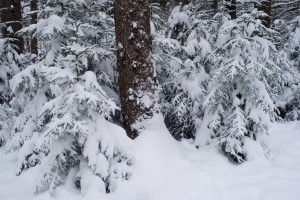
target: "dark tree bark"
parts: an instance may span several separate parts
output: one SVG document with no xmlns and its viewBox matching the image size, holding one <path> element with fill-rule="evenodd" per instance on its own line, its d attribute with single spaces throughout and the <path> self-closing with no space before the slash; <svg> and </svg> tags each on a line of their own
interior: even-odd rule
<svg viewBox="0 0 300 200">
<path fill-rule="evenodd" d="M 4 38 L 10 38 L 14 39 L 13 44 L 17 46 L 18 50 L 17 48 L 16 50 L 19 54 L 24 52 L 24 42 L 22 37 L 16 35 L 15 33 L 21 29 L 22 27 L 21 5 L 21 0 L 0 0 L 1 16 L 1 20 L 6 26 L 2 28 L 2 34 Z M 10 30 L 11 27 L 12 33 Z"/>
<path fill-rule="evenodd" d="M 154 75 L 154 67 L 151 61 L 151 50 L 150 21 L 150 13 L 149 0 L 132 0 L 128 1 L 120 0 L 115 0 L 115 22 L 116 30 L 117 52 L 117 64 L 119 76 L 119 84 L 121 104 L 124 127 L 129 137 L 133 139 L 139 134 L 138 128 L 134 126 L 137 122 L 141 122 L 152 117 L 155 111 L 157 105 L 156 92 L 157 85 Z"/>
<path fill-rule="evenodd" d="M 169 2 L 168 0 L 150 0 L 150 3 L 159 3 L 162 8 L 166 8 Z"/>
<path fill-rule="evenodd" d="M 260 18 L 260 19 L 262 22 L 266 27 L 270 27 L 271 23 L 272 6 L 272 4 L 271 0 L 264 0 L 260 3 L 255 3 L 255 7 L 256 7 L 258 11 L 262 11 L 268 15 L 269 16 L 261 17 Z"/>
<path fill-rule="evenodd" d="M 237 18 L 236 9 L 237 8 L 236 5 L 236 0 L 225 0 L 226 6 L 226 10 L 227 8 L 228 13 L 230 16 L 232 20 Z"/>
<path fill-rule="evenodd" d="M 39 55 L 38 54 L 38 42 L 36 38 L 32 38 L 31 40 L 31 44 L 30 46 L 32 55 L 33 54 Z M 38 9 L 37 0 L 31 0 L 30 5 L 31 12 L 32 11 L 37 11 Z M 37 22 L 37 13 L 33 13 L 31 16 L 31 24 L 36 24 Z"/>
<path fill-rule="evenodd" d="M 218 11 L 218 0 L 212 0 L 212 5 L 211 6 L 213 11 L 213 15 L 215 15 Z"/>
<path fill-rule="evenodd" d="M 181 1 L 182 5 L 186 5 L 190 3 L 192 1 L 190 0 L 183 0 Z"/>
</svg>

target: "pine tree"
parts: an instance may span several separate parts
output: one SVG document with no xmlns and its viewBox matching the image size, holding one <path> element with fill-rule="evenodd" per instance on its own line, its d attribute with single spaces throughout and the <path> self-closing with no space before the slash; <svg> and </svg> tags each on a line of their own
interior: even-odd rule
<svg viewBox="0 0 300 200">
<path fill-rule="evenodd" d="M 215 45 L 215 58 L 214 63 L 209 73 L 212 78 L 209 83 L 208 88 L 209 92 L 204 103 L 205 108 L 204 123 L 200 125 L 204 128 L 209 127 L 211 138 L 217 140 L 223 151 L 233 162 L 240 163 L 246 160 L 247 153 L 243 147 L 248 138 L 261 143 L 263 147 L 267 148 L 260 135 L 267 134 L 270 121 L 274 121 L 276 116 L 275 112 L 277 108 L 275 104 L 278 97 L 282 93 L 285 86 L 290 84 L 296 80 L 295 75 L 296 71 L 287 58 L 286 54 L 282 51 L 278 51 L 272 42 L 271 38 L 275 36 L 276 32 L 264 26 L 261 22 L 256 20 L 258 12 L 254 11 L 252 13 L 239 16 L 236 20 L 229 20 L 221 16 L 216 18 L 222 19 L 215 23 L 222 23 L 219 27 Z M 196 139 L 196 143 L 201 142 L 202 138 L 201 133 Z"/>
<path fill-rule="evenodd" d="M 12 39 L 8 38 L 0 39 L 0 147 L 10 139 L 10 135 L 9 133 L 12 127 L 13 119 L 15 112 L 9 107 L 8 102 L 10 101 L 11 97 L 9 89 L 9 81 L 12 77 L 14 75 L 19 72 L 20 68 L 22 62 L 20 57 L 16 50 L 15 51 L 16 47 L 12 43 Z"/>
<path fill-rule="evenodd" d="M 11 109 L 8 103 L 10 101 L 11 97 L 9 90 L 9 81 L 20 69 L 22 62 L 20 56 L 24 49 L 23 42 L 23 38 L 18 36 L 16 33 L 22 28 L 21 19 L 21 1 L 16 1 L 9 0 L 0 2 L 1 20 L 0 27 L 1 31 L 0 46 L 0 146 L 7 142 L 10 138 L 9 130 L 11 129 L 15 112 Z"/>
<path fill-rule="evenodd" d="M 168 23 L 169 28 L 162 31 L 157 30 L 153 33 L 154 43 L 154 60 L 158 69 L 158 77 L 162 87 L 162 111 L 165 117 L 165 122 L 171 133 L 175 138 L 180 140 L 184 138 L 193 138 L 202 119 L 203 111 L 201 107 L 206 90 L 206 82 L 209 78 L 205 68 L 207 63 L 207 59 L 211 51 L 210 45 L 208 41 L 210 37 L 207 31 L 208 25 L 208 20 L 198 20 L 206 14 L 201 11 L 203 4 L 198 4 L 180 5 L 174 8 L 169 18 Z"/>
<path fill-rule="evenodd" d="M 160 27 L 153 21 L 154 60 L 158 70 L 158 77 L 162 87 L 162 105 L 166 123 L 173 136 L 177 139 L 196 137 L 195 144 L 200 147 L 206 144 L 218 144 L 226 156 L 236 163 L 244 162 L 247 158 L 247 150 L 243 147 L 249 140 L 253 140 L 261 144 L 267 154 L 268 148 L 261 136 L 268 133 L 269 123 L 277 118 L 277 106 L 286 87 L 292 87 L 293 83 L 297 82 L 297 72 L 283 50 L 277 50 L 274 44 L 282 38 L 277 32 L 267 27 L 264 20 L 266 16 L 264 8 L 254 9 L 254 2 L 242 1 L 228 1 L 218 8 L 224 13 L 219 13 L 211 20 L 206 20 L 206 12 L 198 8 L 203 8 L 202 2 L 184 6 L 180 5 L 174 8 L 168 21 L 169 30 Z"/>
<path fill-rule="evenodd" d="M 278 101 L 278 105 L 280 110 L 280 115 L 283 119 L 288 120 L 300 120 L 300 101 L 299 103 L 300 95 L 300 91 L 299 76 L 298 78 L 298 82 L 294 84 L 292 84 L 292 82 L 290 87 L 286 87 L 285 93 L 281 96 L 280 101 Z M 298 72 L 300 72 L 300 39 L 299 35 L 300 27 L 300 17 L 298 16 L 289 23 L 287 27 L 286 40 L 286 42 L 284 46 L 284 49 L 287 53 L 288 57 L 291 61 L 294 66 L 298 69 Z"/>
<path fill-rule="evenodd" d="M 288 40 L 286 44 L 285 45 L 285 50 L 287 51 L 289 58 L 292 62 L 295 67 L 299 70 L 300 70 L 300 35 L 299 37 L 300 29 L 300 18 L 298 15 L 296 18 L 291 21 L 287 27 L 288 32 L 287 35 Z"/>
<path fill-rule="evenodd" d="M 84 195 L 94 189 L 104 193 L 114 190 L 120 181 L 128 179 L 131 173 L 131 166 L 133 157 L 131 140 L 127 137 L 124 130 L 111 122 L 113 113 L 118 109 L 114 101 L 108 97 L 106 91 L 111 92 L 113 76 L 113 65 L 114 54 L 110 49 L 114 44 L 110 41 L 114 38 L 113 29 L 113 20 L 106 13 L 111 7 L 110 3 L 106 1 L 60 1 L 52 0 L 47 3 L 43 9 L 39 11 L 40 18 L 37 23 L 23 29 L 21 33 L 35 36 L 44 47 L 35 62 L 19 73 L 11 79 L 11 87 L 14 97 L 10 103 L 13 108 L 18 112 L 12 128 L 12 139 L 8 144 L 9 151 L 18 150 L 20 155 L 17 174 L 30 167 L 38 166 L 40 170 L 35 187 L 35 193 L 48 189 L 52 195 L 57 186 L 65 180 L 71 170 L 78 170 L 77 177 L 74 182 Z"/>
</svg>

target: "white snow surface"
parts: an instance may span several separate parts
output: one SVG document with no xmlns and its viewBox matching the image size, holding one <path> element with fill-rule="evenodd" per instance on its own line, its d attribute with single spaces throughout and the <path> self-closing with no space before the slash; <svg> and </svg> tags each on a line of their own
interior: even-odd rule
<svg viewBox="0 0 300 200">
<path fill-rule="evenodd" d="M 48 191 L 34 196 L 32 187 L 37 169 L 33 168 L 26 171 L 18 177 L 15 176 L 16 160 L 16 154 L 5 155 L 5 150 L 1 147 L 0 152 L 0 200 L 100 200 L 217 200 L 300 200 L 300 122 L 289 122 L 287 123 L 273 123 L 270 131 L 270 135 L 267 139 L 271 152 L 270 158 L 266 159 L 259 151 L 250 156 L 250 160 L 240 165 L 231 164 L 214 146 L 206 146 L 196 149 L 190 141 L 176 142 L 169 134 L 164 125 L 158 125 L 142 133 L 134 142 L 136 155 L 135 160 L 134 173 L 129 181 L 124 182 L 111 194 L 102 194 L 97 190 L 90 190 L 86 196 L 82 196 L 79 191 L 75 189 L 72 180 L 76 174 L 72 170 L 64 185 L 57 188 L 55 197 L 50 197 Z M 251 144 L 246 148 L 252 148 Z"/>
</svg>

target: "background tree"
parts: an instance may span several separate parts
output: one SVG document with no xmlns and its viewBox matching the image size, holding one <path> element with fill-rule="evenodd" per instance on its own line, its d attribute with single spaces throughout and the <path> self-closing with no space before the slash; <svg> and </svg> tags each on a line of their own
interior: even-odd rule
<svg viewBox="0 0 300 200">
<path fill-rule="evenodd" d="M 0 38 L 0 147 L 10 139 L 10 133 L 13 122 L 13 120 L 15 113 L 10 107 L 8 103 L 11 99 L 11 96 L 9 86 L 9 82 L 14 75 L 19 72 L 22 63 L 21 59 L 19 55 L 16 51 L 11 39 L 7 38 L 4 39 Z"/>
<path fill-rule="evenodd" d="M 263 0 L 259 2 L 255 2 L 255 9 L 256 7 L 258 11 L 262 11 L 263 12 L 259 18 L 262 22 L 264 26 L 269 27 L 270 27 L 271 23 L 272 13 L 272 4 L 271 0 Z"/>
<path fill-rule="evenodd" d="M 12 40 L 12 44 L 16 45 L 16 50 L 18 54 L 20 54 L 24 52 L 24 42 L 22 37 L 21 36 L 17 36 L 16 33 L 17 32 L 22 29 L 22 24 L 21 1 L 17 0 L 1 0 L 0 2 L 1 16 L 1 21 L 3 25 L 2 28 L 2 36 L 5 38 L 10 38 L 15 40 Z"/>
<path fill-rule="evenodd" d="M 272 17 L 274 22 L 276 19 L 287 20 L 289 20 L 288 21 L 293 19 L 300 14 L 299 4 L 300 2 L 299 0 L 272 0 L 271 2 L 272 6 L 271 4 L 273 15 Z"/>
<path fill-rule="evenodd" d="M 284 52 L 276 49 L 274 45 L 274 39 L 280 37 L 275 31 L 265 26 L 265 22 L 261 21 L 265 14 L 263 9 L 259 10 L 255 9 L 253 1 L 225 1 L 222 8 L 220 4 L 220 9 L 224 13 L 218 13 L 213 19 L 205 20 L 206 10 L 202 12 L 201 8 L 207 9 L 201 0 L 197 3 L 183 6 L 179 5 L 173 9 L 168 20 L 168 31 L 160 35 L 156 28 L 154 34 L 154 49 L 160 82 L 163 89 L 162 92 L 163 112 L 165 116 L 165 121 L 172 135 L 177 139 L 196 137 L 196 145 L 200 146 L 210 143 L 218 143 L 224 154 L 238 164 L 247 160 L 247 153 L 243 146 L 248 140 L 253 140 L 259 143 L 268 151 L 263 141 L 261 135 L 268 133 L 269 121 L 275 121 L 278 96 L 282 95 L 285 85 L 290 85 L 297 80 L 292 74 L 298 74 L 292 66 Z M 231 17 L 228 21 L 228 12 Z M 281 55 L 279 60 L 276 55 Z"/>
<path fill-rule="evenodd" d="M 37 23 L 38 13 L 38 0 L 31 0 L 30 3 L 31 20 L 30 22 L 31 24 L 35 24 Z M 39 55 L 38 54 L 38 42 L 36 37 L 32 37 L 30 41 L 30 46 L 31 54 Z"/>
<path fill-rule="evenodd" d="M 236 0 L 225 0 L 225 6 L 229 15 L 230 15 L 231 19 L 236 19 L 237 17 L 237 4 Z"/>
<path fill-rule="evenodd" d="M 163 31 L 157 29 L 152 33 L 154 38 L 153 43 L 154 53 L 153 57 L 157 67 L 159 81 L 162 88 L 161 98 L 162 100 L 162 112 L 165 117 L 165 122 L 170 132 L 176 139 L 180 140 L 186 138 L 194 138 L 195 134 L 198 130 L 199 124 L 202 119 L 202 103 L 206 90 L 205 88 L 208 75 L 205 68 L 207 59 L 211 50 L 208 40 L 212 38 L 208 31 L 208 20 L 198 20 L 206 17 L 206 13 L 202 12 L 203 6 L 203 2 L 191 3 L 184 6 L 181 4 L 175 7 L 172 11 L 166 27 Z"/>
<path fill-rule="evenodd" d="M 12 119 L 15 113 L 9 106 L 8 103 L 10 101 L 11 97 L 9 90 L 9 82 L 12 77 L 20 70 L 21 66 L 21 60 L 19 55 L 24 52 L 24 47 L 23 38 L 15 34 L 22 28 L 21 7 L 21 1 L 9 0 L 0 0 L 0 16 L 1 20 L 0 25 L 1 32 L 0 37 L 0 146 L 10 139 L 9 129 L 10 129 L 13 122 Z"/>
</svg>

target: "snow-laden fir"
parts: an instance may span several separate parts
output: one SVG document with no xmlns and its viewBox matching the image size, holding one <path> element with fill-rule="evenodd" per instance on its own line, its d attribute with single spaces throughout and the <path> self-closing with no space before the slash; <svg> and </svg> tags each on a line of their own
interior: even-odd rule
<svg viewBox="0 0 300 200">
<path fill-rule="evenodd" d="M 184 6 L 180 5 L 174 8 L 169 19 L 169 30 L 167 35 L 157 32 L 154 38 L 154 57 L 160 67 L 158 70 L 163 88 L 163 112 L 166 117 L 165 121 L 171 132 L 177 138 L 195 138 L 196 146 L 218 143 L 226 156 L 236 163 L 244 162 L 248 158 L 243 145 L 250 140 L 258 142 L 264 148 L 267 156 L 269 150 L 267 144 L 261 139 L 263 134 L 268 134 L 269 123 L 275 120 L 277 107 L 276 103 L 284 92 L 286 87 L 290 87 L 299 81 L 299 73 L 289 60 L 285 51 L 279 51 L 272 42 L 272 38 L 277 37 L 277 32 L 264 26 L 258 17 L 264 14 L 255 10 L 241 15 L 236 19 L 230 20 L 228 15 L 223 13 L 218 14 L 211 20 L 200 20 L 202 13 L 197 10 L 199 5 L 188 4 Z"/>
<path fill-rule="evenodd" d="M 10 139 L 10 135 L 9 133 L 13 122 L 13 118 L 15 111 L 9 107 L 8 103 L 10 100 L 9 81 L 12 77 L 14 75 L 20 71 L 21 63 L 21 59 L 12 44 L 10 39 L 0 39 L 0 103 L 1 101 L 0 110 L 0 146 Z"/>
<path fill-rule="evenodd" d="M 13 123 L 9 122 L 11 139 L 6 143 L 6 147 L 9 152 L 18 150 L 19 156 L 16 174 L 20 175 L 23 170 L 37 165 L 41 166 L 34 188 L 35 194 L 48 189 L 53 195 L 57 186 L 64 182 L 71 169 L 76 168 L 78 172 L 73 182 L 85 194 L 89 192 L 90 188 L 95 188 L 104 193 L 114 190 L 119 181 L 127 180 L 131 174 L 131 166 L 133 161 L 132 142 L 126 135 L 125 131 L 113 123 L 112 115 L 119 109 L 113 100 L 108 97 L 104 88 L 111 93 L 113 75 L 110 71 L 106 71 L 108 64 L 111 69 L 114 64 L 114 54 L 109 49 L 113 43 L 102 43 L 113 37 L 109 29 L 114 27 L 111 18 L 103 14 L 93 13 L 93 9 L 100 10 L 110 6 L 104 2 L 97 2 L 92 1 L 82 2 L 66 1 L 63 6 L 64 10 L 60 10 L 62 3 L 53 1 L 38 13 L 46 17 L 22 30 L 23 34 L 31 34 L 39 39 L 44 47 L 38 58 L 23 70 L 14 76 L 10 81 L 10 87 L 13 97 L 9 104 L 16 113 Z M 90 9 L 93 14 L 85 16 L 86 9 Z M 98 43 L 90 45 L 96 37 Z M 102 27 L 97 24 L 105 23 Z"/>
</svg>

